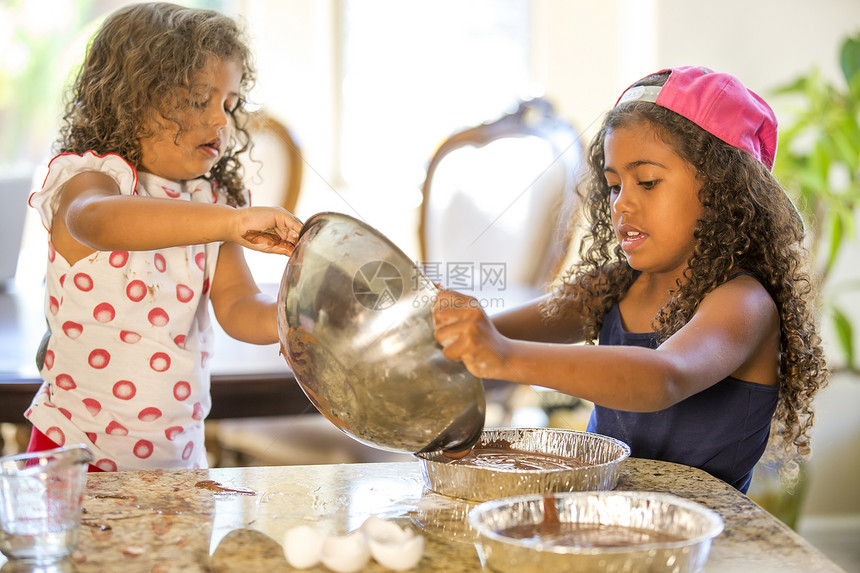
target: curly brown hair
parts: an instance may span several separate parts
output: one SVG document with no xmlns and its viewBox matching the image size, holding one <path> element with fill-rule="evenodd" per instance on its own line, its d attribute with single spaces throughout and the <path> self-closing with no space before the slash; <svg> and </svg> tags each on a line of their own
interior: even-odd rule
<svg viewBox="0 0 860 573">
<path fill-rule="evenodd" d="M 731 146 L 675 112 L 648 102 L 624 103 L 609 112 L 588 150 L 588 171 L 578 190 L 587 225 L 580 248 L 580 260 L 569 270 L 543 308 L 547 320 L 559 320 L 574 313 L 582 317 L 586 343 L 595 344 L 605 313 L 623 297 L 635 277 L 615 236 L 610 217 L 610 194 L 604 173 L 604 144 L 607 134 L 614 129 L 637 124 L 651 125 L 658 137 L 695 168 L 703 184 L 698 195 L 704 209 L 694 231 L 696 246 L 681 281 L 651 323 L 659 344 L 689 322 L 701 300 L 740 268 L 750 273 L 766 288 L 778 308 L 780 323 L 779 399 L 771 430 L 771 450 L 793 466 L 797 457 L 810 453 L 810 431 L 814 418 L 811 399 L 826 384 L 828 373 L 816 324 L 816 287 L 808 267 L 809 256 L 804 244 L 804 224 L 777 180 L 763 164 L 747 152 Z M 634 85 L 662 85 L 668 76 L 667 72 L 647 77 Z"/>
<path fill-rule="evenodd" d="M 183 114 L 192 103 L 176 96 L 182 91 L 191 92 L 196 75 L 215 60 L 235 60 L 242 65 L 238 105 L 232 112 L 234 128 L 225 153 L 207 175 L 207 179 L 227 192 L 231 204 L 244 205 L 243 168 L 237 156 L 251 146 L 243 105 L 255 79 L 255 70 L 244 32 L 233 19 L 212 10 L 192 9 L 169 3 L 145 3 L 130 5 L 117 10 L 108 17 L 90 43 L 83 63 L 65 94 L 65 109 L 55 151 L 80 154 L 91 150 L 100 155 L 114 152 L 139 169 L 141 152 L 140 139 L 153 134 L 144 127 L 159 117 L 176 124 L 181 132 Z"/>
</svg>

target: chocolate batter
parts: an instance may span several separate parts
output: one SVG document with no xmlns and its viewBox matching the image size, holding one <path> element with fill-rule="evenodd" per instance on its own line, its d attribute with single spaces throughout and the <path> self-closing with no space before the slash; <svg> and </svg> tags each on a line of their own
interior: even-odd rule
<svg viewBox="0 0 860 573">
<path fill-rule="evenodd" d="M 522 470 L 540 470 L 544 471 L 557 470 L 570 470 L 591 465 L 573 457 L 565 457 L 552 454 L 514 449 L 503 445 L 495 447 L 488 445 L 477 447 L 463 457 L 451 461 L 452 464 L 472 466 L 491 469 L 524 471 Z"/>
</svg>

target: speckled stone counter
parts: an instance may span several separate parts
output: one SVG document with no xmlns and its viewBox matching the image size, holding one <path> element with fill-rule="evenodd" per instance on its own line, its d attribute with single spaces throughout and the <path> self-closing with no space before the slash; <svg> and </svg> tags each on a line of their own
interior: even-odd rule
<svg viewBox="0 0 860 573">
<path fill-rule="evenodd" d="M 177 573 L 182 572 L 271 572 L 292 571 L 280 548 L 285 530 L 303 523 L 340 535 L 352 530 L 374 515 L 414 528 L 425 536 L 425 555 L 414 571 L 479 571 L 481 567 L 472 532 L 466 522 L 466 513 L 476 504 L 445 497 L 424 490 L 417 462 L 390 463 L 89 474 L 77 549 L 70 560 L 52 571 Z M 700 470 L 674 464 L 632 458 L 623 462 L 617 489 L 667 492 L 698 502 L 718 512 L 725 521 L 725 530 L 713 543 L 705 572 L 837 572 L 842 570 L 787 527 L 737 491 Z M 17 571 L 17 567 L 0 555 L 0 572 Z M 387 571 L 371 560 L 364 572 Z M 327 571 L 321 567 L 308 571 Z"/>
</svg>

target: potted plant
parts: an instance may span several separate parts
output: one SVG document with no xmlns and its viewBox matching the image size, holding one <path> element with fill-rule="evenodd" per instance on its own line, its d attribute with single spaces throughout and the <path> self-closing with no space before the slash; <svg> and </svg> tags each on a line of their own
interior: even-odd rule
<svg viewBox="0 0 860 573">
<path fill-rule="evenodd" d="M 794 197 L 806 220 L 810 236 L 809 242 L 822 290 L 822 316 L 832 320 L 843 365 L 833 369 L 859 373 L 854 350 L 854 329 L 841 298 L 849 290 L 859 289 L 860 281 L 844 282 L 833 274 L 834 265 L 847 244 L 855 238 L 855 220 L 860 202 L 860 56 L 860 33 L 843 41 L 840 52 L 840 64 L 846 83 L 844 88 L 828 82 L 817 69 L 776 90 L 775 95 L 794 97 L 800 104 L 791 122 L 781 129 L 774 173 L 783 185 Z"/>
<path fill-rule="evenodd" d="M 849 292 L 860 290 L 860 280 L 840 278 L 834 271 L 837 262 L 855 236 L 855 223 L 860 203 L 860 64 L 860 34 L 844 40 L 840 50 L 840 65 L 845 81 L 844 87 L 831 84 L 817 68 L 790 83 L 775 90 L 774 103 L 788 103 L 792 108 L 789 120 L 780 128 L 779 147 L 773 172 L 792 197 L 805 218 L 815 273 L 820 281 L 821 301 L 821 316 L 831 324 L 835 340 L 839 355 L 830 359 L 832 372 L 854 376 L 860 373 L 854 351 L 854 327 L 844 299 Z M 796 529 L 808 483 L 808 465 L 800 461 L 800 471 L 791 480 L 780 474 L 780 464 L 763 460 L 758 464 L 749 496 L 791 527 Z"/>
</svg>

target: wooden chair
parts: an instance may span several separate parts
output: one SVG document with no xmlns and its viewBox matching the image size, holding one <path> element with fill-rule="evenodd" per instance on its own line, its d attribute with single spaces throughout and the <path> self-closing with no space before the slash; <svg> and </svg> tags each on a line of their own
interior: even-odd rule
<svg viewBox="0 0 860 573">
<path fill-rule="evenodd" d="M 303 162 L 298 143 L 287 126 L 264 111 L 260 110 L 249 115 L 248 127 L 254 146 L 249 158 L 247 153 L 241 158 L 245 169 L 246 184 L 250 187 L 252 205 L 279 205 L 293 213 L 296 209 L 302 184 Z"/>
<path fill-rule="evenodd" d="M 295 214 L 301 191 L 303 172 L 303 161 L 300 148 L 295 138 L 286 125 L 263 110 L 249 114 L 247 125 L 254 146 L 250 153 L 246 152 L 239 157 L 244 167 L 245 183 L 249 188 L 252 206 L 281 206 Z M 284 262 L 269 254 L 246 250 L 245 258 L 254 276 L 258 283 L 280 283 Z"/>
<path fill-rule="evenodd" d="M 422 189 L 423 201 L 420 214 L 419 241 L 424 268 L 430 278 L 450 288 L 471 294 L 486 303 L 498 294 L 505 304 L 522 302 L 540 294 L 559 272 L 570 242 L 569 225 L 574 205 L 573 184 L 583 150 L 579 133 L 567 122 L 557 116 L 548 101 L 538 98 L 519 102 L 516 110 L 492 121 L 454 133 L 438 147 L 429 163 Z M 501 310 L 491 305 L 488 311 Z"/>
</svg>

